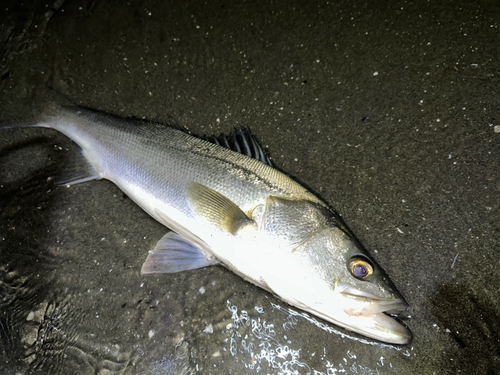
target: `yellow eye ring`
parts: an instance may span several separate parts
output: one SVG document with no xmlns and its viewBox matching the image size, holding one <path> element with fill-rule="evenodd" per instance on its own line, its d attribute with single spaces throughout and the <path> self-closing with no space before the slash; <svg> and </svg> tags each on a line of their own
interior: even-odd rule
<svg viewBox="0 0 500 375">
<path fill-rule="evenodd" d="M 364 259 L 362 258 L 357 257 L 350 260 L 349 265 L 350 270 L 353 276 L 359 279 L 363 279 L 368 277 L 369 276 L 373 273 L 373 268 L 371 264 Z"/>
</svg>

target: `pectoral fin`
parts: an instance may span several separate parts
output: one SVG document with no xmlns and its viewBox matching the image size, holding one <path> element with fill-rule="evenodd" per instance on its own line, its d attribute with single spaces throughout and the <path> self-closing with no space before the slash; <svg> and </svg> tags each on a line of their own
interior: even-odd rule
<svg viewBox="0 0 500 375">
<path fill-rule="evenodd" d="M 187 184 L 187 199 L 194 212 L 207 220 L 219 228 L 228 232 L 234 235 L 241 227 L 253 223 L 237 205 L 229 199 L 220 193 L 199 183 L 191 182 Z"/>
<path fill-rule="evenodd" d="M 147 258 L 142 267 L 141 274 L 162 273 L 174 273 L 219 264 L 215 259 L 209 259 L 204 252 L 187 239 L 174 232 L 169 232 L 159 240 L 154 250 L 150 251 Z"/>
</svg>

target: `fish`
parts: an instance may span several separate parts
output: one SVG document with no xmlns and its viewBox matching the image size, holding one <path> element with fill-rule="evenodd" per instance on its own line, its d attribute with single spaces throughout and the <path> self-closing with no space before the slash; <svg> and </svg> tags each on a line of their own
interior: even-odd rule
<svg viewBox="0 0 500 375">
<path fill-rule="evenodd" d="M 36 127 L 49 128 L 62 133 L 79 146 L 78 156 L 72 162 L 71 175 L 59 184 L 70 185 L 103 179 L 111 181 L 153 218 L 170 229 L 149 252 L 141 269 L 142 274 L 173 273 L 220 265 L 278 297 L 287 303 L 324 320 L 364 336 L 386 343 L 402 345 L 412 342 L 412 333 L 398 317 L 409 306 L 385 272 L 371 256 L 333 208 L 292 178 L 273 167 L 267 155 L 250 132 L 241 130 L 231 137 L 226 136 L 201 138 L 193 136 L 174 123 L 165 124 L 132 118 L 125 118 L 72 104 L 52 104 L 30 125 L 2 126 L 7 127 Z"/>
</svg>

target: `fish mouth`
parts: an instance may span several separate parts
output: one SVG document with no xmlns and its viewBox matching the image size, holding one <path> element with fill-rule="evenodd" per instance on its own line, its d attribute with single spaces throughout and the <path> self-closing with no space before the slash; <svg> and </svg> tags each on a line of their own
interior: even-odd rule
<svg viewBox="0 0 500 375">
<path fill-rule="evenodd" d="M 389 299 L 382 298 L 351 288 L 346 288 L 340 293 L 347 297 L 352 298 L 360 302 L 358 306 L 350 308 L 344 310 L 345 313 L 352 317 L 366 318 L 370 320 L 370 324 L 365 324 L 365 329 L 358 327 L 358 329 L 368 336 L 378 340 L 402 345 L 410 343 L 412 339 L 412 333 L 403 325 L 399 319 L 399 315 L 407 310 L 408 304 L 403 300 L 395 296 Z"/>
</svg>

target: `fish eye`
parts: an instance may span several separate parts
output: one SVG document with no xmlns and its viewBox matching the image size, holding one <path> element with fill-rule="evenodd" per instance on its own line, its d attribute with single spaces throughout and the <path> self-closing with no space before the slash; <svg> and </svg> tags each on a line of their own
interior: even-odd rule
<svg viewBox="0 0 500 375">
<path fill-rule="evenodd" d="M 358 257 L 357 257 L 350 259 L 349 266 L 350 270 L 353 276 L 359 279 L 363 279 L 369 276 L 373 273 L 373 268 L 371 264 L 366 260 L 362 258 Z"/>
</svg>

